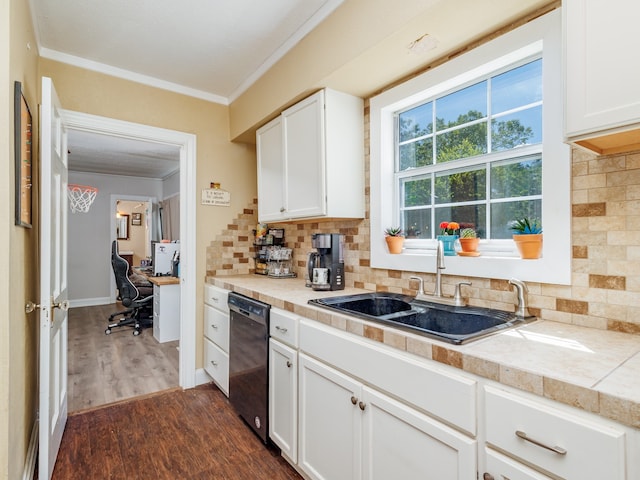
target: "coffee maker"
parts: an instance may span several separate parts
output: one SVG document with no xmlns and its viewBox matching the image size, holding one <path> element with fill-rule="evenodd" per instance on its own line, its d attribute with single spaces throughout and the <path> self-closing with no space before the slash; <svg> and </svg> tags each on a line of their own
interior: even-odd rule
<svg viewBox="0 0 640 480">
<path fill-rule="evenodd" d="M 312 245 L 317 251 L 309 253 L 307 262 L 308 278 L 307 286 L 310 286 L 314 290 L 341 290 L 345 288 L 344 269 L 344 244 L 345 240 L 344 235 L 338 234 L 322 234 L 318 233 L 312 235 Z"/>
</svg>

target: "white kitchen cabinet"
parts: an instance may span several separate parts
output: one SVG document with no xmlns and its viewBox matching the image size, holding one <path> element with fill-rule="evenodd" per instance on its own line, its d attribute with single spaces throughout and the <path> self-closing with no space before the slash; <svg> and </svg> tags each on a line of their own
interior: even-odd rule
<svg viewBox="0 0 640 480">
<path fill-rule="evenodd" d="M 466 480 L 476 476 L 476 441 L 399 402 L 331 367 L 300 353 L 300 466 L 312 479 L 377 480 L 400 478 L 407 480 L 419 480 L 427 477 Z"/>
<path fill-rule="evenodd" d="M 361 480 L 361 463 L 362 415 L 358 406 L 361 384 L 350 377 L 299 352 L 299 467 L 314 480 Z"/>
<path fill-rule="evenodd" d="M 497 449 L 518 461 L 532 466 L 541 473 L 546 472 L 559 478 L 623 480 L 627 479 L 625 461 L 626 438 L 625 429 L 616 427 L 604 421 L 593 421 L 586 415 L 579 415 L 578 411 L 569 411 L 550 401 L 529 397 L 502 387 L 485 386 L 485 417 L 487 452 Z"/>
<path fill-rule="evenodd" d="M 298 460 L 297 456 L 298 432 L 298 352 L 271 337 L 269 344 L 269 436 L 274 443 L 279 446 L 283 455 L 287 457 L 292 463 L 296 464 Z"/>
<path fill-rule="evenodd" d="M 640 38 L 637 34 L 637 21 L 640 16 L 640 3 L 634 0 L 563 0 L 565 56 L 565 134 L 568 140 L 600 153 L 614 153 L 640 148 L 640 70 L 629 52 L 636 52 L 640 47 Z"/>
<path fill-rule="evenodd" d="M 154 284 L 153 289 L 153 337 L 160 343 L 179 340 L 180 336 L 180 283 L 174 284 Z"/>
<path fill-rule="evenodd" d="M 204 289 L 204 369 L 224 394 L 229 396 L 229 311 L 227 303 L 228 291 L 206 283 Z"/>
<path fill-rule="evenodd" d="M 256 139 L 258 163 L 258 219 L 264 222 L 311 218 L 364 218 L 364 111 L 363 99 L 325 88 L 287 109 L 278 117 L 258 130 Z"/>
<path fill-rule="evenodd" d="M 493 450 L 487 448 L 484 453 L 485 459 L 485 466 L 482 475 L 477 476 L 481 480 L 552 480 L 552 478 L 535 471 L 528 467 Z"/>
</svg>

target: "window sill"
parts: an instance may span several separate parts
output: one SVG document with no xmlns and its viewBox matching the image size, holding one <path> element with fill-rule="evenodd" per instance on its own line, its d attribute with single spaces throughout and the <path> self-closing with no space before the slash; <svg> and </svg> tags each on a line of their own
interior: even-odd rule
<svg viewBox="0 0 640 480">
<path fill-rule="evenodd" d="M 551 254 L 535 260 L 523 259 L 513 256 L 500 256 L 492 252 L 486 252 L 477 257 L 444 256 L 445 269 L 441 271 L 443 275 L 450 275 L 498 279 L 507 279 L 515 278 L 525 281 L 569 285 L 571 280 L 570 269 L 558 268 L 560 264 L 566 263 L 570 257 L 569 252 L 559 258 Z M 409 251 L 405 250 L 402 254 L 389 254 L 384 243 L 376 246 L 372 245 L 371 267 L 394 270 L 429 273 L 435 273 L 436 269 L 435 253 L 429 250 Z"/>
</svg>

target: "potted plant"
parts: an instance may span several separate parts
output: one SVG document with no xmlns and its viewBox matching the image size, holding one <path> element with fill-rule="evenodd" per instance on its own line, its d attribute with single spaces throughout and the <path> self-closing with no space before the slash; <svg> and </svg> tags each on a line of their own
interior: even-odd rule
<svg viewBox="0 0 640 480">
<path fill-rule="evenodd" d="M 459 224 L 456 222 L 445 222 L 440 222 L 440 234 L 436 238 L 443 243 L 444 251 L 444 255 L 449 256 L 456 256 L 455 243 L 459 237 L 458 232 L 460 228 Z"/>
<path fill-rule="evenodd" d="M 542 252 L 542 244 L 543 240 L 542 229 L 542 225 L 538 219 L 534 219 L 526 217 L 511 222 L 510 227 L 513 233 L 513 238 L 520 253 L 522 259 L 539 259 Z"/>
<path fill-rule="evenodd" d="M 473 256 L 473 254 L 478 254 L 477 250 L 478 246 L 479 240 L 477 236 L 477 232 L 472 228 L 464 228 L 460 230 L 460 242 L 462 251 L 457 253 L 460 255 L 471 254 L 467 256 Z"/>
<path fill-rule="evenodd" d="M 384 229 L 385 237 L 390 254 L 398 254 L 402 253 L 403 246 L 404 240 L 404 235 L 403 231 L 401 227 L 391 227 Z"/>
</svg>

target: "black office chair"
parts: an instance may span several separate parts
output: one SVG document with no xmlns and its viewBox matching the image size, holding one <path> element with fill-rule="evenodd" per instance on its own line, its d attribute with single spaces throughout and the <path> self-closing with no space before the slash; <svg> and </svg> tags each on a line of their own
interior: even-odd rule
<svg viewBox="0 0 640 480">
<path fill-rule="evenodd" d="M 117 240 L 112 243 L 111 261 L 115 279 L 119 295 L 119 299 L 126 310 L 114 313 L 109 318 L 109 324 L 105 331 L 107 335 L 111 333 L 113 328 L 128 326 L 134 328 L 133 335 L 135 336 L 139 335 L 142 328 L 152 326 L 153 322 L 153 289 L 151 285 L 137 287 L 131 280 L 128 275 L 129 267 L 129 263 L 118 254 Z M 124 316 L 119 321 L 112 323 L 117 316 Z"/>
</svg>

